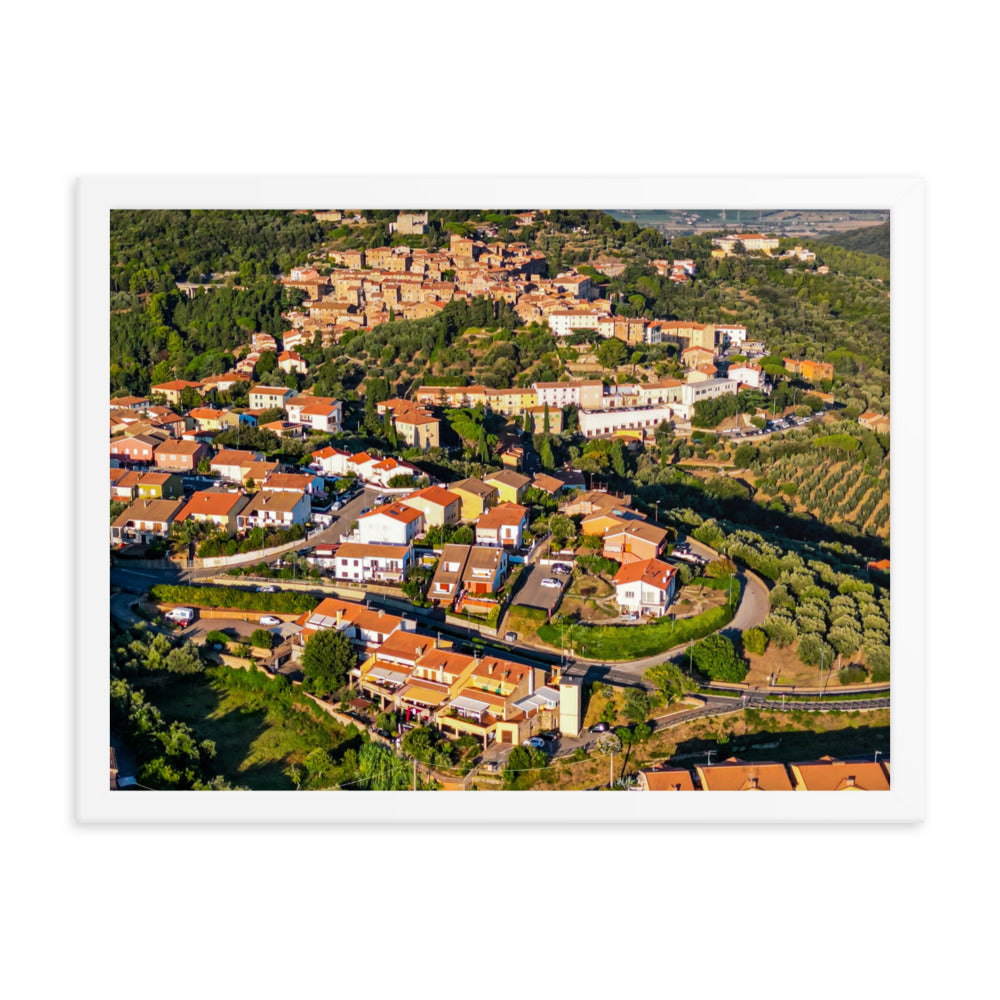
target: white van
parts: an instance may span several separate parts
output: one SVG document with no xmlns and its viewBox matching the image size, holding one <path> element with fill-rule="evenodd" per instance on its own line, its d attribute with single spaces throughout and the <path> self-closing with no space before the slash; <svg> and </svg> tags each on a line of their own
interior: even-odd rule
<svg viewBox="0 0 1000 1000">
<path fill-rule="evenodd" d="M 194 621 L 195 615 L 195 609 L 187 607 L 177 607 L 166 613 L 165 617 L 167 620 L 184 624 L 189 624 Z"/>
</svg>

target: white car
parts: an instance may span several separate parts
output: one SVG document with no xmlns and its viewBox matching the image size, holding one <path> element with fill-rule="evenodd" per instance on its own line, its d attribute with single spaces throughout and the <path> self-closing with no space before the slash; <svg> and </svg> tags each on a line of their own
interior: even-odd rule
<svg viewBox="0 0 1000 1000">
<path fill-rule="evenodd" d="M 545 578 L 541 580 L 541 585 L 542 587 L 558 589 L 562 586 L 559 581 L 553 578 Z"/>
<path fill-rule="evenodd" d="M 274 626 L 282 624 L 282 620 L 276 616 L 270 615 L 263 615 L 259 620 L 259 624 L 262 626 Z"/>
</svg>

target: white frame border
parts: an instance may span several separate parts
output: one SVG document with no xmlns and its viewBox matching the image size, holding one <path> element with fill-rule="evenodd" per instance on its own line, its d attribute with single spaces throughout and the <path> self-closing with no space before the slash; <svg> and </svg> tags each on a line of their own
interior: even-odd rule
<svg viewBox="0 0 1000 1000">
<path fill-rule="evenodd" d="M 76 214 L 77 337 L 75 343 L 77 503 L 75 566 L 76 678 L 76 818 L 87 823 L 579 823 L 810 823 L 913 822 L 923 820 L 925 768 L 926 524 L 925 475 L 924 184 L 913 178 L 645 177 L 366 177 L 89 177 L 78 180 Z M 626 205 L 632 209 L 767 208 L 889 209 L 891 219 L 892 470 L 894 602 L 890 622 L 893 662 L 890 792 L 845 796 L 819 792 L 802 795 L 619 795 L 615 811 L 587 792 L 508 792 L 497 794 L 214 792 L 123 794 L 110 791 L 106 777 L 109 709 L 107 693 L 109 590 L 107 584 L 106 421 L 109 324 L 107 303 L 110 210 L 128 208 L 533 208 L 609 208 Z"/>
</svg>

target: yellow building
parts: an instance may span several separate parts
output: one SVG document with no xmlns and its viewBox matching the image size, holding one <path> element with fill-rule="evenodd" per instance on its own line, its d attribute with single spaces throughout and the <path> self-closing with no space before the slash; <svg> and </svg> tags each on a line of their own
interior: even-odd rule
<svg viewBox="0 0 1000 1000">
<path fill-rule="evenodd" d="M 482 513 L 499 503 L 499 490 L 495 487 L 475 478 L 469 478 L 449 485 L 448 491 L 458 494 L 462 500 L 462 520 L 469 522 L 475 521 Z"/>
<path fill-rule="evenodd" d="M 528 477 L 510 470 L 503 470 L 485 477 L 483 481 L 489 486 L 493 486 L 497 489 L 500 503 L 508 502 L 520 504 L 531 481 Z"/>
</svg>

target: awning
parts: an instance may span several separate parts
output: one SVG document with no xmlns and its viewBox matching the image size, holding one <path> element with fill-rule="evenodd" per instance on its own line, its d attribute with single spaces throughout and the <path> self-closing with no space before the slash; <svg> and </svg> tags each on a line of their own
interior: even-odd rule
<svg viewBox="0 0 1000 1000">
<path fill-rule="evenodd" d="M 408 675 L 406 674 L 380 667 L 373 667 L 365 676 L 384 682 L 400 685 L 405 684 L 408 679 Z"/>
<path fill-rule="evenodd" d="M 481 701 L 465 696 L 459 696 L 450 703 L 450 706 L 458 710 L 480 715 L 490 709 L 490 704 L 486 702 Z"/>
<path fill-rule="evenodd" d="M 527 713 L 534 710 L 543 709 L 555 709 L 559 703 L 559 690 L 543 686 L 531 694 L 515 702 L 515 707 Z"/>
<path fill-rule="evenodd" d="M 447 692 L 420 687 L 410 686 L 400 693 L 400 697 L 407 701 L 414 702 L 421 705 L 434 706 L 440 705 L 447 697 Z"/>
</svg>

